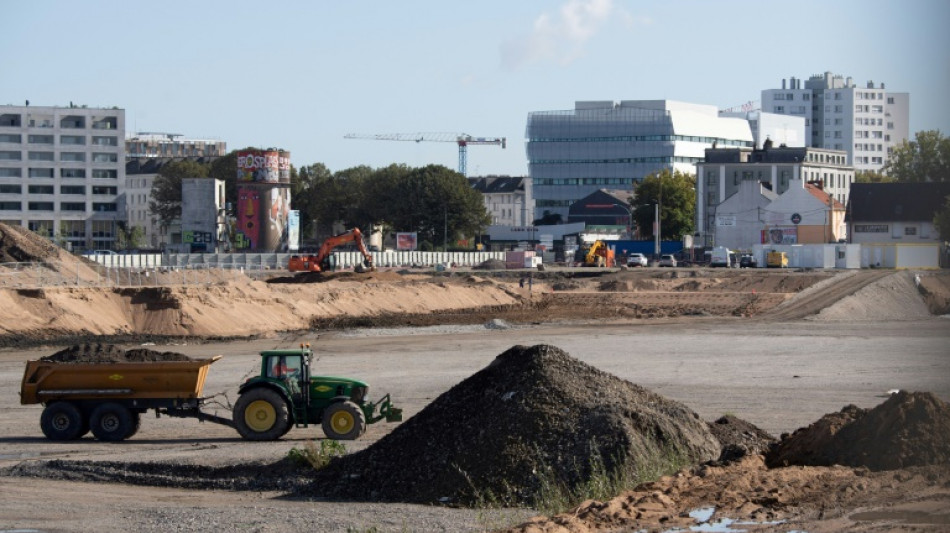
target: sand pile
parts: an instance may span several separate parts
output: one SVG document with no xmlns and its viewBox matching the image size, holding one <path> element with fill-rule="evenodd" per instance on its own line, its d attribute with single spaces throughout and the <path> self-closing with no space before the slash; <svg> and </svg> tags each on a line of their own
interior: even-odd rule
<svg viewBox="0 0 950 533">
<path fill-rule="evenodd" d="M 931 393 L 899 391 L 875 409 L 867 410 L 851 405 L 845 407 L 839 412 L 826 415 L 808 427 L 797 430 L 790 436 L 785 436 L 766 457 L 768 466 L 804 465 L 823 466 L 836 464 L 855 467 L 866 467 L 872 470 L 887 470 L 918 466 L 950 463 L 950 406 Z"/>
<path fill-rule="evenodd" d="M 0 223 L 0 263 L 17 262 L 41 262 L 59 259 L 59 254 L 62 250 L 48 240 L 21 226 Z"/>
<path fill-rule="evenodd" d="M 718 458 L 721 447 L 705 423 L 689 408 L 585 364 L 552 345 L 516 346 L 499 355 L 490 365 L 450 389 L 373 446 L 337 462 L 317 473 L 310 493 L 321 496 L 392 501 L 425 502 L 447 501 L 467 504 L 487 495 L 514 504 L 531 504 L 545 479 L 573 488 L 590 479 L 593 462 L 599 458 L 607 470 L 624 469 L 634 473 L 645 457 L 679 452 L 691 463 Z"/>
<path fill-rule="evenodd" d="M 871 284 L 844 298 L 823 310 L 811 319 L 818 320 L 916 320 L 930 317 L 930 310 L 915 286 L 912 272 L 899 272 Z"/>
<path fill-rule="evenodd" d="M 162 352 L 141 348 L 126 350 L 111 344 L 80 344 L 64 349 L 49 356 L 41 358 L 42 361 L 64 363 L 118 363 L 141 362 L 181 361 L 188 361 L 192 359 L 180 353 L 170 352 Z"/>
</svg>

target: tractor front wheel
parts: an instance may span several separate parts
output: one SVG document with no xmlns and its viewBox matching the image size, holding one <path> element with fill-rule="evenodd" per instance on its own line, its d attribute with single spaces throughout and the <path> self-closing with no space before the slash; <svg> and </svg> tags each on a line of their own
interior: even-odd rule
<svg viewBox="0 0 950 533">
<path fill-rule="evenodd" d="M 335 440 L 354 440 L 358 438 L 365 432 L 366 426 L 365 416 L 361 408 L 351 401 L 343 401 L 331 405 L 325 409 L 322 418 L 322 427 L 327 438 Z"/>
<path fill-rule="evenodd" d="M 288 404 L 277 392 L 266 388 L 256 388 L 242 394 L 235 404 L 233 412 L 233 421 L 237 430 L 244 439 L 259 441 L 277 440 L 289 431 L 291 424 Z"/>
</svg>

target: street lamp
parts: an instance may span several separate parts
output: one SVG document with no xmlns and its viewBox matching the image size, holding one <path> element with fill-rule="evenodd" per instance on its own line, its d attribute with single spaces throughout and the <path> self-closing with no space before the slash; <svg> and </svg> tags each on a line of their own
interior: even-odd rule
<svg viewBox="0 0 950 533">
<path fill-rule="evenodd" d="M 628 215 L 626 227 L 626 232 L 629 239 L 633 239 L 632 230 L 632 211 L 631 206 L 619 203 L 615 203 L 612 205 L 623 208 L 626 211 Z"/>
</svg>

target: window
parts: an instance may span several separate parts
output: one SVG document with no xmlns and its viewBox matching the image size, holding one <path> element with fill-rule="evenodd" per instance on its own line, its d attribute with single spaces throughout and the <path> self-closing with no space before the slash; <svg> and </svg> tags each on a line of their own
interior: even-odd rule
<svg viewBox="0 0 950 533">
<path fill-rule="evenodd" d="M 0 184 L 0 194 L 21 194 L 22 190 L 21 185 L 9 184 Z"/>
<path fill-rule="evenodd" d="M 834 108 L 834 112 L 837 113 L 842 113 L 843 111 L 843 106 L 841 105 L 835 105 Z"/>
<path fill-rule="evenodd" d="M 775 106 L 775 113 L 784 113 L 785 111 L 784 106 Z"/>
<path fill-rule="evenodd" d="M 20 168 L 0 168 L 0 177 L 20 177 L 22 176 Z"/>
<path fill-rule="evenodd" d="M 68 129 L 81 129 L 85 128 L 85 117 L 81 116 L 66 116 L 61 119 L 61 128 Z"/>
<path fill-rule="evenodd" d="M 783 93 L 775 93 L 774 96 L 774 100 L 785 100 L 785 94 Z"/>
<path fill-rule="evenodd" d="M 0 151 L 0 160 L 21 160 L 21 151 Z"/>
<path fill-rule="evenodd" d="M 47 144 L 51 145 L 54 144 L 54 135 L 34 135 L 32 134 L 28 136 L 28 143 L 33 144 Z"/>
<path fill-rule="evenodd" d="M 96 163 L 111 162 L 117 162 L 117 154 L 113 153 L 93 153 L 92 161 Z"/>
<path fill-rule="evenodd" d="M 67 185 L 60 185 L 60 193 L 66 195 L 85 195 L 85 186 Z"/>
<path fill-rule="evenodd" d="M 892 122 L 888 122 L 887 125 L 887 129 L 892 130 L 894 129 L 894 123 Z"/>
<path fill-rule="evenodd" d="M 92 178 L 106 178 L 117 179 L 117 171 L 113 169 L 93 169 L 92 174 Z"/>
<path fill-rule="evenodd" d="M 916 236 L 917 234 L 917 227 L 915 226 L 905 226 L 904 229 L 904 235 L 907 236 Z"/>
<path fill-rule="evenodd" d="M 887 99 L 887 103 L 890 104 L 895 104 L 894 97 L 888 97 Z"/>
<path fill-rule="evenodd" d="M 99 146 L 118 146 L 117 138 L 113 136 L 92 136 L 92 144 Z"/>
<path fill-rule="evenodd" d="M 53 185 L 28 185 L 28 192 L 32 194 L 54 194 L 54 189 Z"/>
<path fill-rule="evenodd" d="M 22 206 L 21 202 L 4 201 L 0 201 L 0 211 L 22 211 Z"/>
<path fill-rule="evenodd" d="M 60 171 L 60 176 L 63 178 L 85 178 L 86 176 L 85 169 L 71 168 L 61 168 Z"/>
<path fill-rule="evenodd" d="M 22 136 L 18 134 L 0 134 L 0 143 L 22 143 Z"/>
<path fill-rule="evenodd" d="M 92 124 L 92 129 L 117 129 L 117 117 L 106 117 L 94 121 Z"/>
<path fill-rule="evenodd" d="M 113 186 L 92 186 L 92 194 L 97 195 L 113 195 L 117 194 L 117 187 Z"/>
<path fill-rule="evenodd" d="M 60 156 L 60 160 L 64 162 L 84 162 L 86 153 L 81 152 L 61 152 Z"/>
<path fill-rule="evenodd" d="M 30 178 L 53 178 L 54 169 L 50 168 L 30 168 L 28 174 Z"/>
<path fill-rule="evenodd" d="M 54 211 L 54 202 L 28 202 L 28 209 L 31 211 Z"/>
<path fill-rule="evenodd" d="M 803 93 L 802 98 L 805 101 L 809 101 L 810 99 L 810 94 L 808 93 Z"/>
<path fill-rule="evenodd" d="M 86 209 L 86 204 L 83 202 L 60 202 L 60 211 L 79 211 L 84 212 Z"/>
<path fill-rule="evenodd" d="M 93 203 L 93 210 L 99 212 L 113 212 L 117 211 L 115 203 Z"/>
</svg>

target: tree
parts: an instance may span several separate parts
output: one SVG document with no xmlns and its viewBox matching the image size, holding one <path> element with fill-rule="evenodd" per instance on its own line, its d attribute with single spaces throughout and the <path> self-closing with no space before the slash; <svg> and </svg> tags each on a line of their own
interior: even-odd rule
<svg viewBox="0 0 950 533">
<path fill-rule="evenodd" d="M 635 207 L 634 216 L 642 238 L 654 237 L 653 224 L 655 217 L 655 204 L 660 203 L 660 237 L 665 240 L 680 240 L 683 235 L 692 234 L 694 229 L 695 205 L 696 199 L 695 176 L 677 171 L 672 176 L 667 168 L 659 172 L 648 175 L 637 185 L 632 203 Z"/>
<path fill-rule="evenodd" d="M 950 181 L 950 138 L 944 137 L 938 129 L 916 132 L 914 141 L 904 141 L 893 149 L 884 167 L 885 172 L 899 182 Z"/>
<path fill-rule="evenodd" d="M 117 229 L 116 244 L 116 248 L 120 250 L 126 250 L 142 248 L 145 241 L 145 232 L 143 227 L 139 226 L 128 226 L 124 223 L 120 223 Z"/>
<path fill-rule="evenodd" d="M 947 242 L 950 241 L 950 196 L 945 197 L 945 203 L 944 208 L 936 213 L 934 218 L 933 223 L 939 233 L 941 241 Z"/>
<path fill-rule="evenodd" d="M 208 165 L 189 160 L 182 160 L 169 162 L 161 167 L 153 184 L 149 206 L 149 212 L 158 217 L 163 226 L 169 226 L 175 220 L 180 219 L 181 215 L 182 189 L 182 179 L 187 178 L 208 178 Z"/>
<path fill-rule="evenodd" d="M 895 182 L 896 179 L 881 172 L 870 170 L 860 170 L 855 172 L 855 183 L 886 183 Z"/>
</svg>

